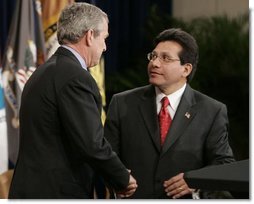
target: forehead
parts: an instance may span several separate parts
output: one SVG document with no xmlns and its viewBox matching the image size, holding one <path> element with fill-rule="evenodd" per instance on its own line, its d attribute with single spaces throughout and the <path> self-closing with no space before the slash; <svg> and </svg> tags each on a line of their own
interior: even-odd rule
<svg viewBox="0 0 254 204">
<path fill-rule="evenodd" d="M 174 41 L 166 41 L 158 43 L 154 50 L 156 51 L 165 52 L 169 52 L 173 54 L 174 53 L 178 53 L 182 50 L 182 46 L 178 43 Z"/>
</svg>

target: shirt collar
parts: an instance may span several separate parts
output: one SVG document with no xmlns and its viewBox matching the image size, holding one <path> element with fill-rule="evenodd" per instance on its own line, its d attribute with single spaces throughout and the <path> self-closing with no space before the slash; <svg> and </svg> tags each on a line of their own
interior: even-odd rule
<svg viewBox="0 0 254 204">
<path fill-rule="evenodd" d="M 84 60 L 78 52 L 72 48 L 66 45 L 60 45 L 63 47 L 67 49 L 74 54 L 75 58 L 76 57 L 80 63 L 83 69 L 84 68 L 86 70 L 87 70 L 87 66 Z"/>
<path fill-rule="evenodd" d="M 173 93 L 169 95 L 164 95 L 166 94 L 162 93 L 158 87 L 155 87 L 156 95 L 156 104 L 160 104 L 161 99 L 165 96 L 167 96 L 170 102 L 170 105 L 173 110 L 176 111 L 179 104 L 182 96 L 186 87 L 186 82 L 182 87 Z"/>
</svg>

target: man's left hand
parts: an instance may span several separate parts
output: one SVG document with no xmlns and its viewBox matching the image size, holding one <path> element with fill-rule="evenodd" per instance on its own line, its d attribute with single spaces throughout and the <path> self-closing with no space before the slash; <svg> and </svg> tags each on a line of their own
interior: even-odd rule
<svg viewBox="0 0 254 204">
<path fill-rule="evenodd" d="M 176 199 L 188 194 L 193 194 L 191 193 L 195 190 L 194 189 L 190 189 L 185 181 L 183 177 L 184 175 L 184 173 L 181 173 L 173 177 L 168 180 L 164 181 L 164 185 L 166 194 L 174 199 Z"/>
</svg>

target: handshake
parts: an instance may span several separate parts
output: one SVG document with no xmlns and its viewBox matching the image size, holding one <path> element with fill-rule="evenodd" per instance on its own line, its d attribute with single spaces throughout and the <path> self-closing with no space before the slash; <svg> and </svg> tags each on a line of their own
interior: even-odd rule
<svg viewBox="0 0 254 204">
<path fill-rule="evenodd" d="M 125 187 L 127 188 L 121 191 L 117 192 L 116 193 L 116 197 L 119 198 L 126 198 L 132 196 L 133 194 L 136 190 L 138 186 L 136 181 L 134 177 L 130 174 L 129 180 L 129 183 L 127 187 Z M 128 170 L 129 172 L 130 173 L 130 170 Z"/>
</svg>

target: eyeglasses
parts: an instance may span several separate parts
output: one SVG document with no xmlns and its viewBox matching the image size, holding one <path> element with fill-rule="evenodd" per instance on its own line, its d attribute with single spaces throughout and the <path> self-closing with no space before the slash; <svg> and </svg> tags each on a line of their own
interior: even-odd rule
<svg viewBox="0 0 254 204">
<path fill-rule="evenodd" d="M 172 58 L 165 54 L 158 55 L 158 54 L 154 52 L 151 52 L 147 54 L 147 59 L 150 61 L 154 61 L 157 57 L 159 58 L 161 62 L 166 63 L 170 63 L 176 61 L 180 61 L 180 59 L 176 59 Z"/>
</svg>

